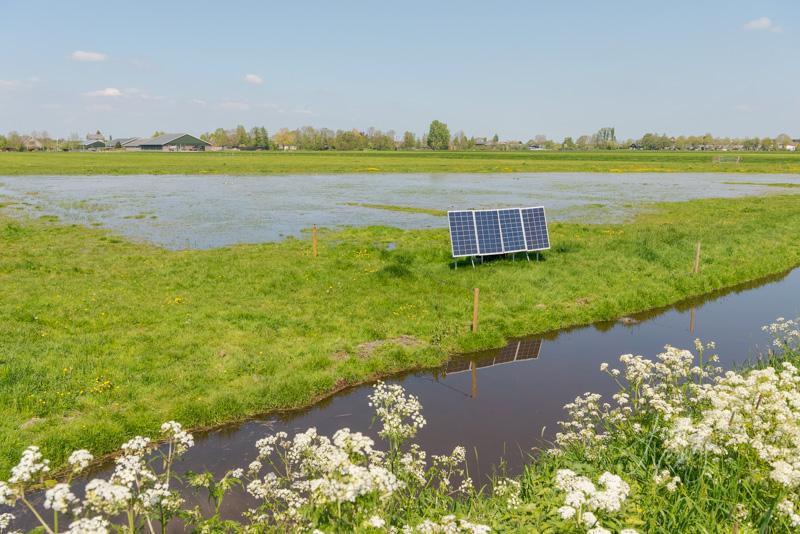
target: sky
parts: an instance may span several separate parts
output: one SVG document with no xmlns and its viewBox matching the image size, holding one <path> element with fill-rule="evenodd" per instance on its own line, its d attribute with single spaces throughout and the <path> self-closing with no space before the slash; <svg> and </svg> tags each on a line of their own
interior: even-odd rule
<svg viewBox="0 0 800 534">
<path fill-rule="evenodd" d="M 84 2 L 0 0 L 0 35 L 5 46 L 0 58 L 0 132 L 43 130 L 59 137 L 99 130 L 114 137 L 145 136 L 156 130 L 199 134 L 219 127 L 264 126 L 270 131 L 307 125 L 336 129 L 365 128 L 423 133 L 434 118 L 448 123 L 452 132 L 526 140 L 542 133 L 553 139 L 592 133 L 605 126 L 615 126 L 618 139 L 637 138 L 646 132 L 732 136 L 800 135 L 800 1 L 676 1 L 656 3 L 636 1 L 400 1 L 186 1 Z"/>
</svg>

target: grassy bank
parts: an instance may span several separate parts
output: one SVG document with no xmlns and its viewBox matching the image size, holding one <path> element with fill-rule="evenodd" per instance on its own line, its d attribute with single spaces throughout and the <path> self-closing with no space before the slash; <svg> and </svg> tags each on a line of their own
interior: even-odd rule
<svg viewBox="0 0 800 534">
<path fill-rule="evenodd" d="M 182 174 L 229 174 L 238 175 L 364 173 L 376 172 L 395 173 L 439 173 L 477 172 L 484 173 L 520 172 L 719 172 L 742 173 L 800 173 L 800 153 L 748 153 L 741 155 L 741 163 L 714 163 L 715 154 L 710 152 L 591 151 L 587 152 L 308 152 L 286 153 L 264 152 L 172 153 L 142 153 L 120 152 L 98 153 L 22 153 L 0 152 L 0 175 L 65 175 Z"/>
<path fill-rule="evenodd" d="M 193 427 L 223 422 L 266 410 L 303 405 L 336 388 L 397 370 L 437 364 L 449 353 L 501 345 L 502 338 L 617 317 L 790 268 L 800 263 L 800 207 L 796 195 L 662 204 L 623 225 L 551 224 L 553 248 L 540 263 L 497 261 L 475 268 L 450 269 L 448 232 L 366 228 L 320 233 L 320 257 L 312 259 L 308 240 L 190 251 L 171 251 L 126 241 L 96 229 L 62 225 L 50 218 L 22 222 L 0 215 L 0 317 L 0 470 L 6 471 L 27 443 L 37 443 L 58 463 L 71 450 L 85 446 L 96 453 L 114 449 L 124 437 L 150 431 L 169 418 Z M 481 287 L 481 326 L 477 336 L 469 333 L 473 287 Z M 703 266 L 699 277 L 689 274 L 696 241 L 702 240 Z M 415 336 L 421 343 L 392 342 L 402 336 Z"/>
</svg>

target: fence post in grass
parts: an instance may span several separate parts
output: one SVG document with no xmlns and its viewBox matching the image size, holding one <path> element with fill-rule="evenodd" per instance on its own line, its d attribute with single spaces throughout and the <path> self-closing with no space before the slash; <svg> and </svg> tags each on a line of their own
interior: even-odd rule
<svg viewBox="0 0 800 534">
<path fill-rule="evenodd" d="M 693 270 L 694 274 L 698 274 L 700 271 L 700 264 L 701 246 L 701 242 L 698 241 L 696 245 L 695 253 L 695 257 L 694 268 Z"/>
<path fill-rule="evenodd" d="M 478 320 L 479 298 L 479 288 L 475 287 L 473 291 L 474 296 L 473 301 L 472 330 L 473 333 L 477 332 L 478 326 Z"/>
<path fill-rule="evenodd" d="M 317 257 L 318 256 L 317 235 L 317 228 L 315 223 L 312 227 L 312 251 L 313 257 Z"/>
</svg>

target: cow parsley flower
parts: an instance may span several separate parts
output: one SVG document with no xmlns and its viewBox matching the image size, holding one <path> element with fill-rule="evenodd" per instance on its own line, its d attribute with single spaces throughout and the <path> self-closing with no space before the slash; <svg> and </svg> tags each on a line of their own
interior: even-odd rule
<svg viewBox="0 0 800 534">
<path fill-rule="evenodd" d="M 70 507 L 78 503 L 77 497 L 72 493 L 68 484 L 63 483 L 59 483 L 54 486 L 45 492 L 44 508 L 51 509 L 55 512 L 62 513 L 66 513 L 70 511 Z"/>
<path fill-rule="evenodd" d="M 29 446 L 24 451 L 18 464 L 12 468 L 11 475 L 9 479 L 9 483 L 14 484 L 28 482 L 32 481 L 37 476 L 49 472 L 49 460 L 43 458 L 38 446 Z"/>
<path fill-rule="evenodd" d="M 109 522 L 105 519 L 99 516 L 95 517 L 89 518 L 83 518 L 70 523 L 67 534 L 108 534 L 109 530 Z"/>
<path fill-rule="evenodd" d="M 79 473 L 88 467 L 88 466 L 94 458 L 90 452 L 84 449 L 80 449 L 73 452 L 68 458 L 68 462 L 75 474 Z"/>
</svg>

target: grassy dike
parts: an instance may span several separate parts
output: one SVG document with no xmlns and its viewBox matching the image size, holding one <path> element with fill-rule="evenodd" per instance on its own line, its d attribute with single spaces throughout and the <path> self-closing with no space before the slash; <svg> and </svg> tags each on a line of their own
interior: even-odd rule
<svg viewBox="0 0 800 534">
<path fill-rule="evenodd" d="M 0 215 L 0 471 L 4 476 L 25 446 L 35 442 L 57 464 L 73 449 L 84 447 L 95 453 L 109 452 L 135 433 L 152 433 L 162 421 L 176 419 L 191 427 L 211 425 L 269 410 L 301 406 L 337 388 L 396 371 L 441 363 L 450 353 L 501 345 L 504 338 L 622 316 L 800 265 L 800 203 L 795 195 L 658 204 L 622 225 L 551 224 L 553 248 L 540 263 L 501 261 L 451 271 L 446 230 L 407 231 L 372 227 L 320 233 L 320 257 L 312 259 L 308 240 L 176 252 L 127 241 L 100 230 L 64 225 L 47 218 L 21 221 Z M 473 287 L 481 287 L 481 321 L 478 335 L 469 334 Z M 403 336 L 417 336 L 420 345 L 386 343 L 371 351 L 360 344 Z M 696 241 L 702 240 L 703 262 L 700 276 L 690 275 Z"/>
<path fill-rule="evenodd" d="M 0 152 L 0 175 L 115 175 L 138 174 L 215 174 L 238 175 L 371 173 L 452 173 L 467 172 L 490 173 L 521 172 L 714 172 L 737 173 L 800 173 L 800 153 L 743 153 L 740 163 L 714 163 L 714 156 L 727 153 L 658 151 L 598 151 L 583 152 L 530 151 L 514 152 L 447 151 L 351 152 L 219 152 L 197 153 L 76 152 L 66 153 L 30 153 Z"/>
</svg>

